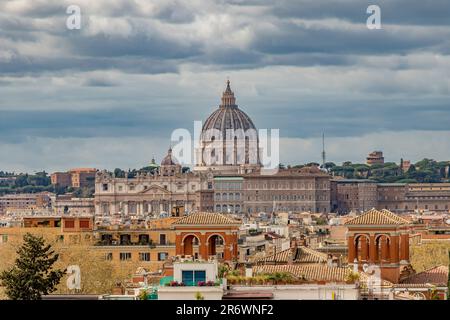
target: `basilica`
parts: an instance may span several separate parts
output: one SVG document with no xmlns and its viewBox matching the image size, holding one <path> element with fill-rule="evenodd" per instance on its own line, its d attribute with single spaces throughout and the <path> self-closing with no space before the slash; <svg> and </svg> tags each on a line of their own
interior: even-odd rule
<svg viewBox="0 0 450 320">
<path fill-rule="evenodd" d="M 287 211 L 326 213 L 330 211 L 330 176 L 316 167 L 280 169 L 275 175 L 261 175 L 260 171 L 262 167 L 260 159 L 261 151 L 256 127 L 251 119 L 236 103 L 236 99 L 228 80 L 222 96 L 221 103 L 204 122 L 196 156 L 196 165 L 191 172 L 183 172 L 182 167 L 169 149 L 159 166 L 152 160 L 153 171 L 142 171 L 132 178 L 124 177 L 115 177 L 113 173 L 105 171 L 97 172 L 95 183 L 95 216 L 109 216 L 113 215 L 142 217 L 181 216 L 194 212 L 218 212 L 242 214 Z"/>
</svg>

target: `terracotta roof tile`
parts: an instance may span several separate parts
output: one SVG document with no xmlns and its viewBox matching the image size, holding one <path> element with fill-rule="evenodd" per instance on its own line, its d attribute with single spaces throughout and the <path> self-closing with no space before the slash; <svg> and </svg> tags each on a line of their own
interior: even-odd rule
<svg viewBox="0 0 450 320">
<path fill-rule="evenodd" d="M 292 263 L 322 263 L 327 262 L 327 255 L 307 247 L 301 246 L 296 249 L 291 248 L 266 256 L 260 257 L 254 260 L 257 263 L 288 263 L 292 256 Z"/>
<path fill-rule="evenodd" d="M 240 225 L 241 223 L 231 218 L 219 213 L 201 212 L 193 213 L 189 215 L 180 218 L 173 223 L 173 225 Z"/>
<path fill-rule="evenodd" d="M 345 222 L 345 225 L 400 225 L 409 224 L 409 221 L 389 211 L 384 209 L 380 211 L 375 209 L 371 209 L 361 215 L 349 220 L 350 221 Z"/>
<path fill-rule="evenodd" d="M 349 269 L 344 267 L 330 267 L 325 264 L 293 264 L 291 265 L 265 265 L 257 266 L 253 267 L 253 272 L 257 274 L 281 272 L 287 272 L 292 274 L 297 277 L 305 277 L 309 281 L 316 281 L 339 282 L 345 282 L 345 278 L 349 271 Z"/>
<path fill-rule="evenodd" d="M 447 286 L 448 276 L 449 272 L 449 268 L 446 266 L 437 266 L 419 273 L 413 275 L 401 281 L 402 284 L 429 284 Z"/>
</svg>

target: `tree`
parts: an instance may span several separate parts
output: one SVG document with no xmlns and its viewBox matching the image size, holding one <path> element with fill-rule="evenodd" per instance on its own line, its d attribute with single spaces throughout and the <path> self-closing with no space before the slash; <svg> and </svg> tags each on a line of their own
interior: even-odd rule
<svg viewBox="0 0 450 320">
<path fill-rule="evenodd" d="M 117 178 L 125 178 L 125 173 L 126 175 L 125 171 L 119 168 L 116 168 L 114 171 L 114 176 Z"/>
<path fill-rule="evenodd" d="M 28 233 L 24 235 L 22 246 L 16 252 L 18 256 L 15 261 L 15 265 L 8 270 L 4 271 L 0 274 L 0 280 L 2 285 L 6 287 L 6 294 L 10 299 L 17 300 L 40 300 L 42 295 L 48 294 L 56 290 L 56 287 L 65 273 L 65 270 L 53 270 L 52 266 L 58 259 L 59 255 L 53 252 L 51 245 L 46 245 L 44 238 L 41 236 L 35 236 Z"/>
</svg>

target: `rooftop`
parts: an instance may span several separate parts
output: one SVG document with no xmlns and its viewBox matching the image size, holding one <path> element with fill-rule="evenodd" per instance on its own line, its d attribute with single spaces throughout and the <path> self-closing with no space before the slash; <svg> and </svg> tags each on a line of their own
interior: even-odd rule
<svg viewBox="0 0 450 320">
<path fill-rule="evenodd" d="M 447 286 L 449 270 L 448 266 L 437 266 L 432 268 L 431 268 L 422 272 L 412 275 L 402 281 L 401 280 L 402 284 L 430 284 L 442 286 Z"/>
<path fill-rule="evenodd" d="M 347 221 L 344 225 L 406 225 L 410 223 L 409 221 L 389 211 L 384 209 L 380 211 L 375 209 L 372 209 L 361 215 Z"/>
<path fill-rule="evenodd" d="M 287 249 L 274 254 L 259 258 L 254 262 L 259 263 L 288 263 L 291 258 L 294 263 L 320 263 L 327 262 L 327 254 L 319 252 L 308 247 L 300 246 L 301 247 Z"/>
<path fill-rule="evenodd" d="M 174 226 L 179 225 L 240 225 L 242 222 L 232 219 L 232 218 L 220 213 L 199 212 L 197 213 L 193 213 L 187 216 L 182 217 L 177 220 L 173 223 Z"/>
</svg>

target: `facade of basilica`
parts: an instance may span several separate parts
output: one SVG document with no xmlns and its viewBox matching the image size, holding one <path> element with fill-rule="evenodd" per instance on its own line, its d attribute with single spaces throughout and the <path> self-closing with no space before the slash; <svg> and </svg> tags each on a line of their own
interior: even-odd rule
<svg viewBox="0 0 450 320">
<path fill-rule="evenodd" d="M 119 178 L 106 171 L 98 172 L 95 181 L 95 212 L 97 216 L 123 215 L 130 216 L 180 216 L 194 212 L 252 213 L 286 211 L 330 212 L 330 176 L 317 168 L 281 169 L 274 175 L 260 175 L 261 165 L 260 158 L 261 152 L 256 127 L 249 116 L 236 105 L 236 99 L 228 81 L 219 106 L 204 122 L 200 139 L 200 147 L 196 152 L 196 165 L 192 172 L 183 172 L 181 166 L 173 156 L 171 148 L 159 167 L 151 172 L 141 172 L 134 178 Z"/>
</svg>

